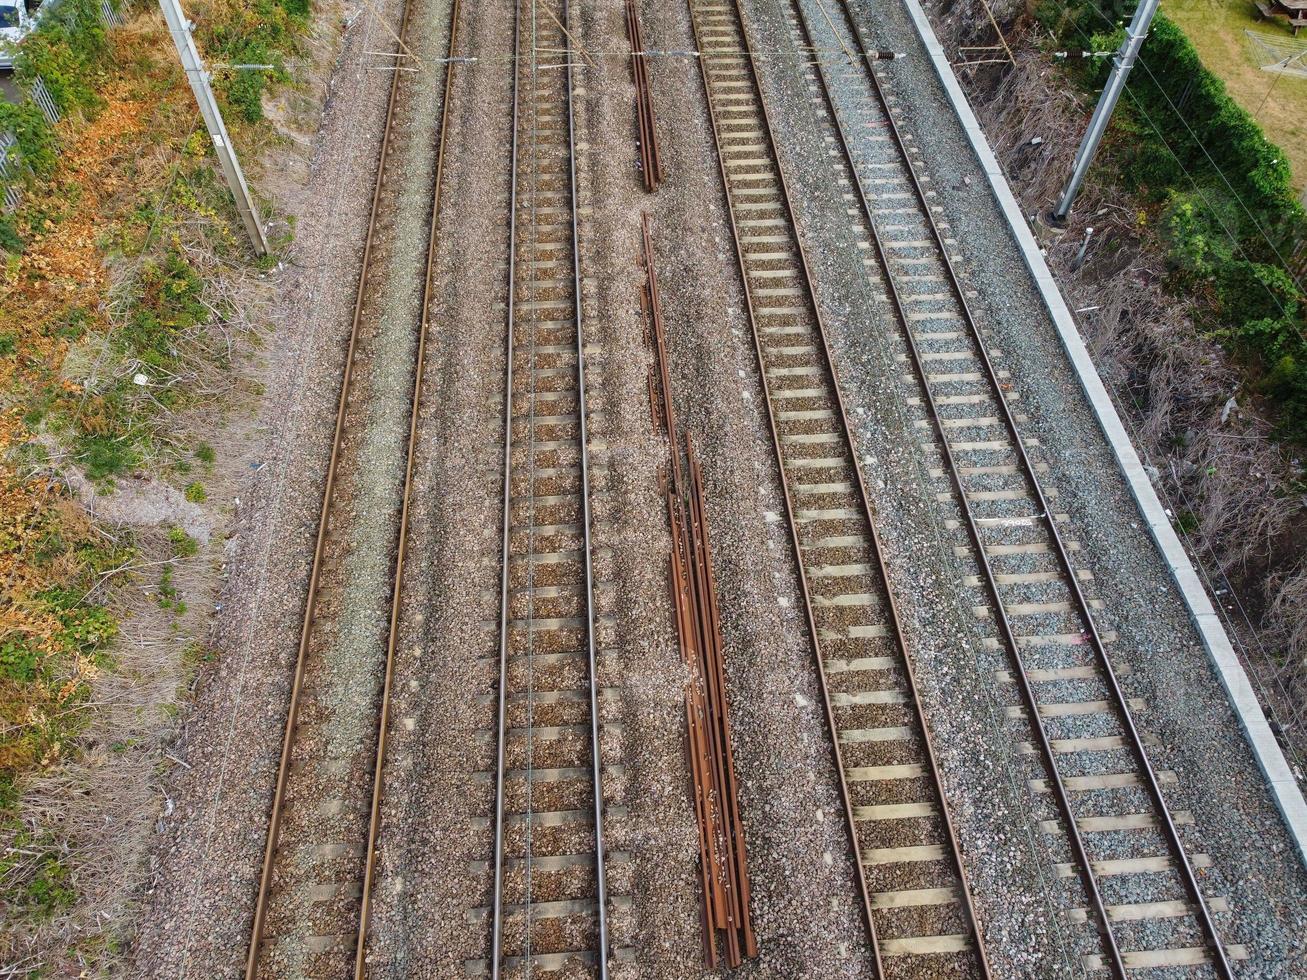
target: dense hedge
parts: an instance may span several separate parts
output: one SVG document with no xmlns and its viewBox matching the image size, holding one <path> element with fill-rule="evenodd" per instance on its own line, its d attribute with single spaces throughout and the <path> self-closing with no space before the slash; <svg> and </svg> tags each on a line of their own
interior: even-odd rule
<svg viewBox="0 0 1307 980">
<path fill-rule="evenodd" d="M 1229 96 L 1222 81 L 1206 69 L 1184 31 L 1159 12 L 1114 119 L 1103 161 L 1116 169 L 1117 181 L 1143 198 L 1170 252 L 1172 284 L 1178 293 L 1198 297 L 1203 326 L 1248 366 L 1254 388 L 1271 402 L 1284 436 L 1307 443 L 1307 318 L 1302 285 L 1289 270 L 1295 249 L 1307 239 L 1307 218 L 1292 188 L 1290 166 L 1283 152 L 1267 139 L 1249 113 Z M 1071 0 L 1066 6 L 1050 3 L 1038 13 L 1062 46 L 1112 51 L 1120 44 L 1124 30 L 1108 22 L 1094 0 Z M 1093 59 L 1077 70 L 1086 86 L 1095 90 L 1104 83 L 1111 63 Z"/>
<path fill-rule="evenodd" d="M 38 27 L 22 43 L 16 65 L 18 76 L 30 84 L 39 74 L 61 112 L 93 111 L 101 107 L 102 100 L 98 93 L 107 73 L 105 56 L 108 52 L 107 35 L 98 0 L 44 0 L 54 5 L 43 15 Z"/>
</svg>

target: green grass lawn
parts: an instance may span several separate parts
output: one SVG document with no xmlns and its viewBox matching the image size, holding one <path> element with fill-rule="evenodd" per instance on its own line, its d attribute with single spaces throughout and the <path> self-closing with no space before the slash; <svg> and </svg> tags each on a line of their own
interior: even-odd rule
<svg viewBox="0 0 1307 980">
<path fill-rule="evenodd" d="M 1307 78 L 1265 71 L 1259 66 L 1275 56 L 1268 55 L 1260 62 L 1261 54 L 1245 34 L 1246 29 L 1292 42 L 1291 30 L 1284 19 L 1258 20 L 1253 0 L 1162 0 L 1162 11 L 1186 32 L 1207 67 L 1224 81 L 1232 97 L 1254 115 L 1270 140 L 1284 149 L 1292 166 L 1294 186 L 1300 193 L 1307 184 Z M 1307 28 L 1300 33 L 1301 42 L 1307 47 Z M 1307 55 L 1299 62 L 1307 72 Z"/>
</svg>

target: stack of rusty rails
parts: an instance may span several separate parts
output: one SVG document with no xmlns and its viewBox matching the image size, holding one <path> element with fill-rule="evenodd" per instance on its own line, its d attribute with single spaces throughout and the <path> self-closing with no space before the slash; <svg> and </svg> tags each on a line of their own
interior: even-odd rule
<svg viewBox="0 0 1307 980">
<path fill-rule="evenodd" d="M 649 192 L 656 191 L 665 177 L 665 173 L 658 144 L 653 101 L 642 28 L 640 24 L 637 0 L 626 0 L 626 10 L 628 37 L 630 42 L 633 79 L 636 87 L 638 123 L 638 140 L 641 158 L 640 163 L 645 190 Z"/>
<path fill-rule="evenodd" d="M 694 801 L 699 833 L 704 960 L 708 969 L 719 966 L 718 933 L 724 933 L 725 964 L 733 969 L 758 952 L 749 912 L 750 889 L 745 842 L 740 817 L 725 680 L 724 651 L 706 513 L 702 472 L 692 438 L 686 433 L 684 466 L 671 393 L 662 309 L 658 295 L 648 214 L 644 215 L 643 254 L 647 275 L 643 300 L 649 317 L 656 362 L 649 381 L 655 417 L 668 437 L 670 452 L 670 475 L 665 488 L 672 542 L 670 570 L 679 646 L 687 673 L 685 700 Z"/>
<path fill-rule="evenodd" d="M 701 882 L 703 889 L 704 963 L 710 970 L 719 964 L 717 932 L 724 932 L 725 964 L 737 968 L 745 957 L 756 957 L 758 949 L 749 914 L 749 881 L 746 849 L 740 817 L 725 685 L 723 647 L 704 504 L 702 473 L 692 439 L 686 438 L 686 452 L 689 486 L 681 488 L 668 487 L 667 502 L 673 541 L 671 560 L 672 583 L 680 648 L 689 676 L 685 692 L 690 757 L 700 841 Z"/>
</svg>

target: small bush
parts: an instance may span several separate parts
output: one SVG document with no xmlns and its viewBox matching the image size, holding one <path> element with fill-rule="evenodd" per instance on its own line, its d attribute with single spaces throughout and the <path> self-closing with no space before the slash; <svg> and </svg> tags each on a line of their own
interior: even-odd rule
<svg viewBox="0 0 1307 980">
<path fill-rule="evenodd" d="M 140 462 L 135 446 L 125 439 L 101 435 L 86 435 L 76 440 L 74 458 L 84 468 L 87 478 L 98 481 L 131 471 Z"/>
<path fill-rule="evenodd" d="M 1228 322 L 1244 324 L 1238 335 L 1241 340 L 1252 343 L 1256 352 L 1270 355 L 1272 361 L 1279 353 L 1280 341 L 1272 335 L 1283 331 L 1268 331 L 1251 328 L 1252 324 L 1267 321 L 1283 322 L 1290 331 L 1298 315 L 1301 296 L 1295 283 L 1282 267 L 1232 258 L 1216 269 L 1217 288 L 1223 312 Z"/>
<path fill-rule="evenodd" d="M 1223 199 L 1221 208 L 1213 207 L 1210 196 L 1201 196 L 1195 193 L 1172 190 L 1168 196 L 1167 210 L 1162 222 L 1163 232 L 1168 241 L 1170 257 L 1176 267 L 1200 277 L 1208 277 L 1233 257 L 1235 245 L 1225 230 L 1238 222 L 1233 213 L 1234 203 Z"/>
<path fill-rule="evenodd" d="M 177 254 L 169 253 L 159 260 L 145 263 L 136 282 L 137 299 L 130 317 L 121 332 L 120 339 L 130 354 L 147 365 L 168 368 L 176 356 L 178 335 L 204 321 L 208 311 L 201 301 L 203 282 L 193 268 Z"/>
<path fill-rule="evenodd" d="M 0 679 L 23 683 L 30 682 L 36 679 L 42 658 L 39 650 L 25 638 L 11 637 L 0 642 Z"/>
<path fill-rule="evenodd" d="M 66 311 L 55 325 L 53 331 L 55 336 L 69 341 L 74 342 L 82 337 L 93 320 L 93 315 L 85 308 L 74 306 Z"/>
<path fill-rule="evenodd" d="M 203 484 L 196 480 L 185 487 L 184 496 L 187 501 L 194 503 L 203 503 L 207 498 L 207 491 Z"/>
<path fill-rule="evenodd" d="M 262 95 L 269 81 L 286 81 L 290 77 L 281 66 L 281 57 L 294 47 L 296 36 L 309 16 L 309 0 L 253 0 L 240 8 L 239 15 L 213 18 L 201 30 L 199 39 L 203 49 L 210 58 L 230 64 L 273 64 L 273 70 L 235 69 L 224 72 L 215 79 L 215 89 L 221 100 L 242 120 L 253 123 L 263 118 Z"/>
<path fill-rule="evenodd" d="M 40 922 L 48 920 L 61 910 L 71 905 L 75 897 L 68 869 L 61 861 L 59 852 L 50 847 L 38 848 L 28 831 L 19 831 L 9 856 L 0 860 L 0 875 L 18 879 L 4 889 L 4 898 Z M 35 850 L 44 851 L 33 861 L 29 853 Z"/>
<path fill-rule="evenodd" d="M 174 527 L 169 530 L 168 535 L 173 552 L 176 557 L 183 558 L 193 557 L 198 551 L 198 541 L 190 536 L 186 531 L 179 527 Z"/>
<path fill-rule="evenodd" d="M 265 86 L 264 72 L 248 69 L 235 72 L 226 87 L 226 98 L 229 105 L 247 122 L 254 123 L 263 118 L 262 94 Z"/>
<path fill-rule="evenodd" d="M 24 242 L 17 230 L 14 214 L 0 214 L 0 250 L 14 256 L 22 253 L 24 246 Z"/>
<path fill-rule="evenodd" d="M 10 131 L 16 139 L 16 162 L 20 165 L 17 172 L 21 172 L 23 164 L 38 178 L 48 176 L 53 170 L 57 161 L 58 142 L 54 129 L 49 125 L 40 109 L 34 102 L 25 101 L 17 105 L 0 101 L 0 131 Z M 16 240 L 17 234 L 10 222 L 10 232 Z M 15 160 L 15 151 L 10 150 L 10 160 Z M 6 245 L 6 250 L 13 251 L 17 250 Z"/>
</svg>

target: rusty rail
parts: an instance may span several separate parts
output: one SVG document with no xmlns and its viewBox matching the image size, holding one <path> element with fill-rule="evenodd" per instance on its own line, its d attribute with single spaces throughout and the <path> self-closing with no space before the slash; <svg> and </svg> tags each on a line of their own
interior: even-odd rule
<svg viewBox="0 0 1307 980">
<path fill-rule="evenodd" d="M 393 581 L 382 699 L 378 723 L 369 830 L 355 962 L 355 977 L 366 977 L 367 930 L 370 923 L 371 897 L 380 837 L 384 766 L 387 743 L 391 689 L 401 607 L 403 574 L 407 551 L 412 482 L 421 413 L 421 399 L 429 321 L 429 292 L 434 273 L 450 110 L 461 0 L 452 0 L 449 35 L 431 213 L 422 290 L 419 338 L 412 391 L 403 498 Z"/>
<path fill-rule="evenodd" d="M 645 189 L 649 192 L 657 190 L 666 175 L 659 149 L 651 84 L 649 79 L 646 49 L 639 15 L 638 0 L 626 0 L 626 12 L 627 30 L 631 48 L 631 62 L 633 78 L 636 88 L 638 127 L 638 144 L 640 152 L 640 166 Z"/>
<path fill-rule="evenodd" d="M 649 318 L 656 363 L 649 384 L 656 425 L 667 435 L 670 454 L 670 478 L 666 481 L 665 495 L 672 540 L 670 573 L 679 647 L 688 674 L 684 694 L 694 801 L 699 834 L 704 962 L 710 970 L 719 964 L 718 932 L 724 933 L 726 966 L 733 968 L 759 952 L 749 913 L 750 888 L 745 841 L 740 817 L 726 689 L 724 650 L 706 512 L 702 472 L 691 435 L 685 433 L 684 464 L 672 397 L 661 303 L 658 292 L 649 215 L 643 215 L 643 256 L 647 277 L 642 299 Z"/>
</svg>

